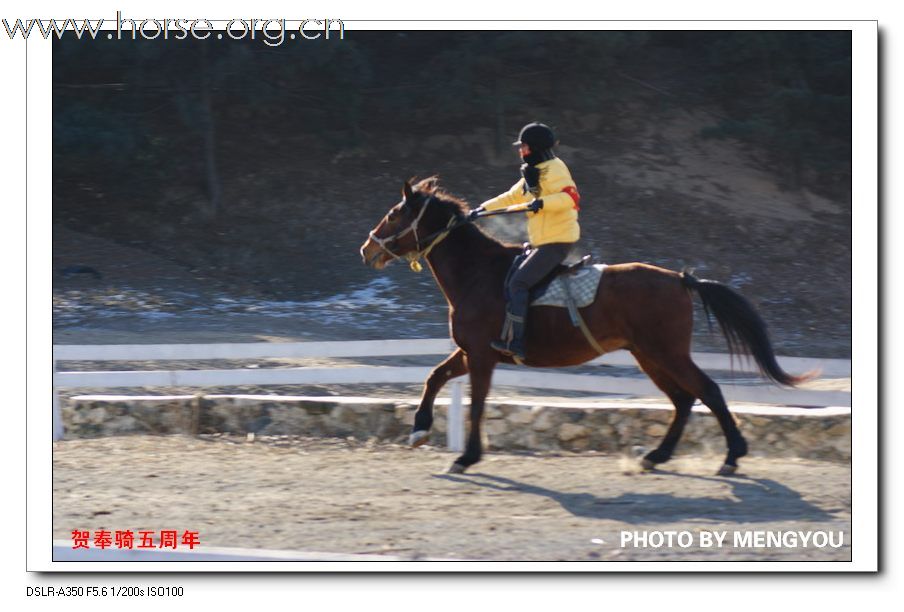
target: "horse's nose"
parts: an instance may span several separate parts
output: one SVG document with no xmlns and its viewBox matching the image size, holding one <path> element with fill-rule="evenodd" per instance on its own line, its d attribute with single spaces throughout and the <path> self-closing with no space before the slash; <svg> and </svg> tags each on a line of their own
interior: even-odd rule
<svg viewBox="0 0 904 612">
<path fill-rule="evenodd" d="M 366 251 L 370 242 L 369 238 L 365 243 L 363 243 L 359 250 L 360 256 L 361 254 L 362 261 L 365 265 L 369 265 L 369 259 L 367 255 Z"/>
</svg>

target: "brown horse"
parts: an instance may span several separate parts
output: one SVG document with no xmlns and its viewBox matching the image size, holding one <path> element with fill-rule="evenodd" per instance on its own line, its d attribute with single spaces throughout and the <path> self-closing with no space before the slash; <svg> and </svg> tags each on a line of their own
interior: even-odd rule
<svg viewBox="0 0 904 612">
<path fill-rule="evenodd" d="M 742 352 L 752 356 L 764 376 L 782 385 L 794 385 L 814 375 L 793 376 L 783 371 L 777 362 L 763 322 L 750 303 L 730 288 L 719 283 L 641 263 L 607 265 L 602 276 L 594 303 L 579 310 L 599 346 L 606 352 L 627 348 L 634 356 L 642 369 L 675 405 L 673 420 L 660 445 L 644 457 L 643 465 L 647 470 L 670 459 L 697 397 L 716 417 L 727 440 L 728 452 L 719 474 L 732 474 L 737 468 L 737 460 L 747 454 L 747 444 L 728 408 L 718 385 L 694 364 L 690 353 L 693 322 L 692 292 L 699 294 L 707 313 L 716 316 L 732 354 Z M 520 247 L 499 243 L 467 220 L 468 205 L 440 189 L 434 177 L 415 184 L 405 183 L 402 198 L 374 228 L 360 250 L 364 263 L 380 270 L 394 259 L 407 259 L 416 270 L 424 257 L 448 302 L 451 334 L 458 348 L 432 371 L 427 379 L 410 440 L 415 447 L 425 442 L 432 426 L 434 400 L 441 387 L 451 379 L 469 373 L 471 385 L 470 428 L 465 451 L 448 470 L 458 474 L 481 459 L 481 421 L 495 366 L 513 361 L 490 347 L 502 325 L 504 316 L 504 279 Z M 530 308 L 526 333 L 527 352 L 524 366 L 553 367 L 581 364 L 599 356 L 581 332 L 573 326 L 565 308 L 538 306 Z"/>
</svg>

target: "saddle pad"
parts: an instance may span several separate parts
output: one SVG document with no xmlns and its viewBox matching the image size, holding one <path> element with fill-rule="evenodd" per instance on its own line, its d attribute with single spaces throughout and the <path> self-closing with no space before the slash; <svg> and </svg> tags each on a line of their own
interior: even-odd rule
<svg viewBox="0 0 904 612">
<path fill-rule="evenodd" d="M 606 266 L 605 264 L 596 264 L 584 268 L 572 275 L 560 275 L 551 282 L 545 292 L 530 301 L 532 306 L 550 306 L 567 307 L 570 294 L 578 308 L 588 306 L 594 301 L 602 274 Z"/>
</svg>

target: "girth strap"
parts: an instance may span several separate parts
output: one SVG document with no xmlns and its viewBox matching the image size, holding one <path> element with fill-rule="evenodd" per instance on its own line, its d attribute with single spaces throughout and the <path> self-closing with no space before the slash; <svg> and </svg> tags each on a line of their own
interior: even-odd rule
<svg viewBox="0 0 904 612">
<path fill-rule="evenodd" d="M 569 277 L 563 276 L 562 278 L 567 296 L 566 306 L 573 325 L 579 328 L 585 338 L 594 350 L 600 355 L 604 354 L 604 351 L 590 331 L 579 311 L 574 298 L 572 294 L 570 285 L 571 281 Z"/>
</svg>

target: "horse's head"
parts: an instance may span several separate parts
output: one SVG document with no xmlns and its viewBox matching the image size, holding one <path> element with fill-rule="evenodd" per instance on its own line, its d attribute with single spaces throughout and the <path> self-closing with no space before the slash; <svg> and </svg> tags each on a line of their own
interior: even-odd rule
<svg viewBox="0 0 904 612">
<path fill-rule="evenodd" d="M 451 214 L 447 211 L 449 203 L 438 198 L 438 182 L 436 178 L 427 178 L 412 186 L 408 180 L 404 183 L 401 202 L 394 205 L 375 227 L 370 232 L 368 238 L 359 250 L 365 264 L 379 270 L 395 259 L 408 259 L 415 267 L 417 259 L 426 255 L 443 232 L 453 221 L 461 216 L 459 202 L 455 201 Z"/>
</svg>

